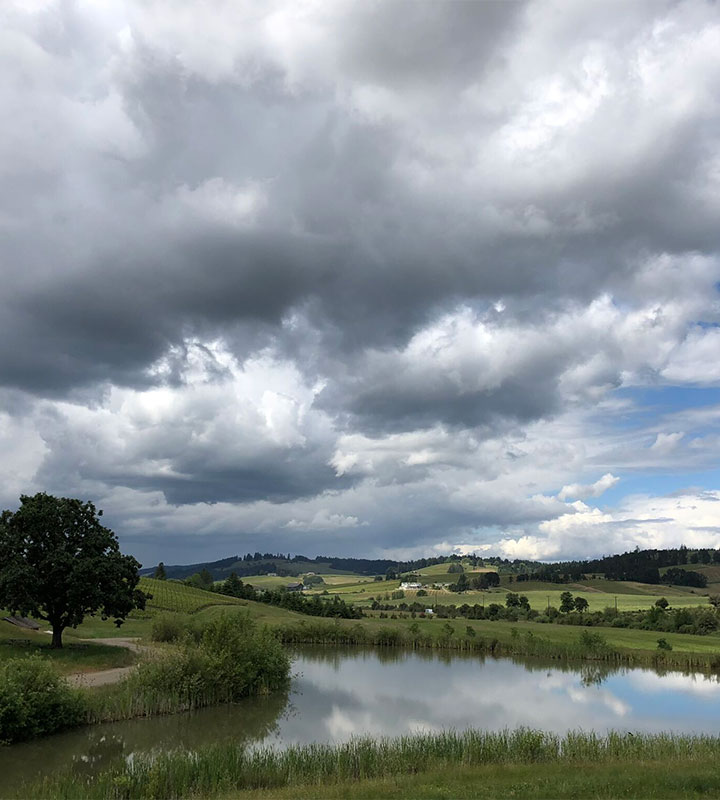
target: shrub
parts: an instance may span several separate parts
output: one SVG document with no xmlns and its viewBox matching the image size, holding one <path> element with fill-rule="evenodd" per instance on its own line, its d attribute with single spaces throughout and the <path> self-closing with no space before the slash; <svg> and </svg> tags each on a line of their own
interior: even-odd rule
<svg viewBox="0 0 720 800">
<path fill-rule="evenodd" d="M 48 734 L 80 724 L 84 721 L 85 707 L 81 692 L 70 687 L 59 675 L 51 664 L 39 656 L 34 655 L 27 658 L 12 659 L 0 664 L 0 743 L 10 743 L 29 739 Z"/>
<path fill-rule="evenodd" d="M 181 638 L 185 631 L 184 621 L 176 615 L 167 613 L 158 616 L 153 620 L 151 635 L 152 640 L 158 642 L 174 642 Z"/>
<path fill-rule="evenodd" d="M 673 646 L 664 638 L 659 638 L 657 641 L 657 647 L 662 650 L 671 651 Z"/>
<path fill-rule="evenodd" d="M 601 634 L 588 631 L 584 631 L 580 634 L 579 643 L 583 650 L 589 653 L 599 655 L 609 652 L 611 649 L 606 640 Z"/>
<path fill-rule="evenodd" d="M 245 696 L 267 692 L 285 686 L 289 676 L 290 660 L 277 638 L 267 630 L 258 628 L 247 615 L 223 615 L 204 626 L 185 625 L 179 645 L 141 664 L 125 682 L 99 698 L 92 715 L 94 721 L 167 713 L 237 700 Z M 157 634 L 175 635 L 176 627 L 171 623 L 158 627 Z"/>
</svg>

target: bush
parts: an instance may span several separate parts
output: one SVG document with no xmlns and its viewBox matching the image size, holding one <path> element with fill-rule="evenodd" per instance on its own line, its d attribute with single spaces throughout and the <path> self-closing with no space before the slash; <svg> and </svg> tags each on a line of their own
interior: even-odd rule
<svg viewBox="0 0 720 800">
<path fill-rule="evenodd" d="M 162 713 L 234 701 L 246 696 L 271 691 L 286 685 L 289 676 L 290 660 L 277 638 L 264 628 L 259 627 L 245 614 L 226 614 L 204 626 L 194 625 L 181 626 L 182 635 L 178 646 L 140 664 L 126 683 L 126 692 L 132 699 L 133 715 Z M 176 621 L 170 618 L 153 628 L 153 636 L 168 636 L 170 641 L 178 640 Z M 112 718 L 113 709 L 102 709 L 98 712 Z"/>
<path fill-rule="evenodd" d="M 151 636 L 152 640 L 158 642 L 173 642 L 178 640 L 184 635 L 186 628 L 183 619 L 176 615 L 167 613 L 157 616 L 154 620 L 152 625 Z"/>
<path fill-rule="evenodd" d="M 579 640 L 579 644 L 584 651 L 595 655 L 601 655 L 610 651 L 611 649 L 606 640 L 600 633 L 593 633 L 589 631 L 583 631 L 580 635 Z"/>
<path fill-rule="evenodd" d="M 0 743 L 6 744 L 38 737 L 81 724 L 85 717 L 85 706 L 81 692 L 70 687 L 59 675 L 53 666 L 41 657 L 34 655 L 27 658 L 12 659 L 0 664 Z"/>
<path fill-rule="evenodd" d="M 657 645 L 658 649 L 669 651 L 673 649 L 671 644 L 667 642 L 666 638 L 659 638 L 657 641 Z"/>
</svg>

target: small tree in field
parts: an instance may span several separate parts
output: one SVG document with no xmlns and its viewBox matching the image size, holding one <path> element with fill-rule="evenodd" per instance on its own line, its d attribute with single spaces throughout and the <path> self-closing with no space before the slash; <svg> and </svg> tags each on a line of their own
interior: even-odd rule
<svg viewBox="0 0 720 800">
<path fill-rule="evenodd" d="M 575 606 L 573 597 L 570 592 L 566 591 L 566 592 L 561 593 L 560 598 L 561 603 L 560 606 L 560 611 L 564 613 L 568 613 L 574 610 Z"/>
<path fill-rule="evenodd" d="M 92 503 L 70 498 L 58 498 L 42 493 L 31 496 L 20 496 L 20 507 L 16 512 L 4 511 L 0 516 L 0 608 L 46 620 L 52 628 L 52 648 L 62 648 L 62 634 L 65 628 L 79 625 L 85 616 L 100 612 L 103 618 L 114 617 L 116 625 L 120 625 L 133 608 L 145 608 L 146 595 L 137 588 L 139 563 L 131 556 L 121 555 L 115 533 L 100 524 L 100 515 Z"/>
<path fill-rule="evenodd" d="M 586 598 L 579 595 L 574 598 L 574 609 L 579 612 L 583 613 L 588 610 L 589 604 Z"/>
<path fill-rule="evenodd" d="M 153 577 L 159 580 L 166 580 L 166 573 L 164 564 L 161 560 L 155 570 Z"/>
</svg>

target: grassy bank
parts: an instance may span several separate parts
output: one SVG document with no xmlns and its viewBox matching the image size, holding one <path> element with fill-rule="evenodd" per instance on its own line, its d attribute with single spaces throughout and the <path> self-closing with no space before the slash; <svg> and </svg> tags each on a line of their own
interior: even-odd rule
<svg viewBox="0 0 720 800">
<path fill-rule="evenodd" d="M 327 621 L 302 619 L 298 622 L 275 626 L 276 635 L 287 644 L 364 645 L 368 646 L 455 650 L 498 656 L 525 656 L 564 661 L 587 660 L 627 666 L 648 666 L 661 669 L 690 670 L 707 673 L 720 672 L 720 642 L 704 637 L 679 634 L 665 637 L 673 650 L 659 649 L 657 632 L 603 628 L 587 628 L 567 626 L 539 626 L 529 623 L 476 622 L 469 624 L 464 620 L 428 620 L 420 621 L 398 620 Z"/>
<path fill-rule="evenodd" d="M 0 663 L 0 744 L 22 741 L 78 725 L 173 713 L 236 701 L 247 696 L 266 693 L 285 687 L 289 682 L 290 658 L 276 637 L 265 628 L 257 626 L 247 615 L 227 614 L 187 631 L 177 644 L 161 649 L 145 659 L 120 683 L 93 689 L 71 688 L 49 659 L 39 657 L 13 658 Z"/>
<path fill-rule="evenodd" d="M 453 797 L 620 797 L 608 787 L 624 785 L 624 797 L 679 797 L 717 796 L 720 771 L 716 765 L 720 754 L 720 737 L 693 736 L 572 733 L 563 736 L 521 728 L 516 731 L 492 733 L 477 730 L 418 735 L 389 739 L 358 739 L 340 745 L 310 745 L 278 751 L 249 749 L 231 745 L 205 747 L 192 753 L 166 753 L 153 757 L 139 757 L 89 779 L 66 774 L 26 789 L 32 796 L 43 798 L 117 800 L 125 798 L 244 797 L 246 792 L 265 790 L 265 797 L 369 797 L 386 796 Z M 672 777 L 673 794 L 659 781 L 663 774 Z M 419 791 L 409 793 L 411 785 Z"/>
</svg>

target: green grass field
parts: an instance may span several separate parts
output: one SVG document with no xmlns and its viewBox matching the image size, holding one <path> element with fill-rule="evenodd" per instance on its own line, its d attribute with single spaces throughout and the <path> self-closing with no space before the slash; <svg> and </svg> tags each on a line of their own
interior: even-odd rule
<svg viewBox="0 0 720 800">
<path fill-rule="evenodd" d="M 320 591 L 326 588 L 337 591 L 347 586 L 354 587 L 360 586 L 373 582 L 373 578 L 354 574 L 340 574 L 314 573 L 323 579 L 323 583 L 314 588 Z M 298 576 L 278 576 L 258 575 L 242 577 L 243 583 L 249 584 L 258 589 L 276 589 L 284 587 L 290 583 L 300 582 L 302 578 Z"/>
<path fill-rule="evenodd" d="M 63 674 L 101 670 L 132 665 L 137 661 L 137 656 L 127 649 L 98 644 L 81 643 L 68 637 L 62 650 L 51 650 L 50 645 L 50 636 L 42 631 L 30 631 L 21 629 L 7 622 L 0 620 L 0 661 L 10 658 L 25 657 L 35 653 L 50 658 Z"/>
<path fill-rule="evenodd" d="M 417 601 L 430 607 L 436 604 L 448 605 L 504 603 L 506 591 L 511 591 L 527 596 L 532 608 L 542 612 L 549 605 L 559 608 L 561 594 L 566 591 L 582 596 L 588 601 L 590 611 L 601 611 L 608 607 L 616 607 L 620 611 L 631 611 L 647 609 L 653 606 L 659 597 L 666 597 L 672 607 L 687 607 L 708 604 L 706 594 L 684 588 L 597 579 L 571 584 L 557 584 L 534 581 L 509 583 L 506 575 L 502 580 L 500 587 L 484 592 L 471 590 L 460 594 L 451 592 L 447 589 L 432 589 L 429 585 L 425 590 L 429 594 L 419 598 L 415 590 L 406 590 L 404 599 L 385 598 L 400 587 L 400 581 L 386 581 L 362 584 L 358 583 L 324 587 L 330 595 L 339 594 L 346 601 L 366 608 L 372 604 L 372 598 L 377 598 L 380 602 L 395 605 Z M 453 582 L 457 580 L 458 574 L 439 573 L 435 565 L 433 581 L 439 576 L 438 582 Z M 420 582 L 430 582 L 427 575 Z"/>
</svg>

